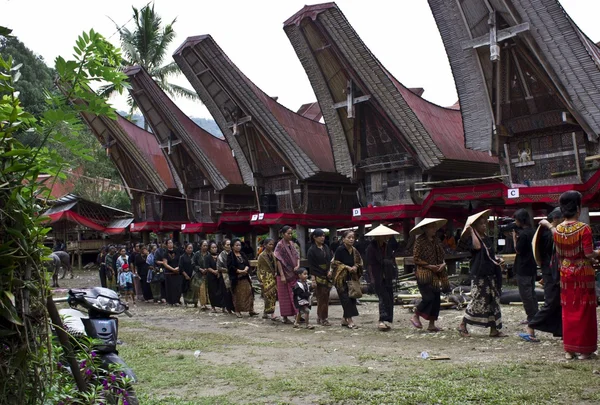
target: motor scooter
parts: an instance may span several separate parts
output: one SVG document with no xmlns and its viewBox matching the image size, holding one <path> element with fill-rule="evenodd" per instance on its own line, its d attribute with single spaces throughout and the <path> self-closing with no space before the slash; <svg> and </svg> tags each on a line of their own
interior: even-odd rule
<svg viewBox="0 0 600 405">
<path fill-rule="evenodd" d="M 67 302 L 71 308 L 58 310 L 58 312 L 63 320 L 64 328 L 72 337 L 87 336 L 94 339 L 98 342 L 93 348 L 101 359 L 103 368 L 108 370 L 110 364 L 119 364 L 124 373 L 135 382 L 137 381 L 135 374 L 132 369 L 128 366 L 118 354 L 117 345 L 121 343 L 118 339 L 118 318 L 115 316 L 124 313 L 131 317 L 127 304 L 121 301 L 117 293 L 111 289 L 99 287 L 80 289 L 70 289 L 66 298 L 53 298 L 54 303 Z M 137 404 L 135 393 L 130 391 L 128 400 L 129 404 Z M 82 307 L 87 311 L 87 315 L 76 308 Z"/>
</svg>

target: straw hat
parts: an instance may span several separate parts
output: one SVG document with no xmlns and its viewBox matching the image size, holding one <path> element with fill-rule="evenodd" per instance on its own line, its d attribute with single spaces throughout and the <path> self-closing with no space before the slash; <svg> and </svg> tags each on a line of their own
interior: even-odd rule
<svg viewBox="0 0 600 405">
<path fill-rule="evenodd" d="M 424 232 L 424 227 L 431 224 L 435 224 L 436 228 L 436 231 L 442 227 L 447 223 L 447 219 L 433 218 L 425 218 L 414 227 L 410 232 L 411 235 L 415 235 L 420 234 Z"/>
<path fill-rule="evenodd" d="M 367 233 L 366 232 L 365 236 L 386 236 L 396 235 L 400 234 L 396 231 L 390 228 L 383 225 L 379 225 L 379 226 L 371 230 Z"/>
<path fill-rule="evenodd" d="M 539 244 L 539 238 L 541 238 L 541 233 L 542 226 L 538 226 L 538 227 L 536 231 L 532 240 L 532 248 L 534 256 L 534 258 L 538 266 L 541 266 L 541 254 Z"/>
<path fill-rule="evenodd" d="M 466 229 L 479 219 L 479 218 L 484 217 L 488 217 L 491 213 L 491 209 L 488 209 L 475 214 L 468 217 L 463 230 L 461 234 L 461 238 L 465 233 Z"/>
</svg>

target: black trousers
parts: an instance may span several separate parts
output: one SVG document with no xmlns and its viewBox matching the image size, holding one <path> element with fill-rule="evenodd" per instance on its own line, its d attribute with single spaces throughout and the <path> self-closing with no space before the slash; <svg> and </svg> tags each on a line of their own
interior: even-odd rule
<svg viewBox="0 0 600 405">
<path fill-rule="evenodd" d="M 560 300 L 560 279 L 555 280 L 551 273 L 543 273 L 544 287 L 544 291 L 545 301 L 542 307 L 529 322 L 528 326 L 535 330 L 551 333 L 556 337 L 562 336 L 562 310 Z"/>
<path fill-rule="evenodd" d="M 106 288 L 107 288 L 107 282 L 106 269 L 104 265 L 101 265 L 99 271 L 99 275 L 101 286 L 101 287 Z"/>
<path fill-rule="evenodd" d="M 383 284 L 373 286 L 379 299 L 379 322 L 393 322 L 394 306 L 393 291 L 393 287 L 387 285 Z"/>
<path fill-rule="evenodd" d="M 537 298 L 535 294 L 535 276 L 530 276 L 516 275 L 519 293 L 522 300 L 524 309 L 526 313 L 528 321 L 531 321 L 538 311 L 538 305 Z"/>
<path fill-rule="evenodd" d="M 440 291 L 436 290 L 431 284 L 424 284 L 426 285 L 417 284 L 422 297 L 421 302 L 417 306 L 415 313 L 419 316 L 429 321 L 433 321 L 438 319 L 441 305 Z"/>
</svg>

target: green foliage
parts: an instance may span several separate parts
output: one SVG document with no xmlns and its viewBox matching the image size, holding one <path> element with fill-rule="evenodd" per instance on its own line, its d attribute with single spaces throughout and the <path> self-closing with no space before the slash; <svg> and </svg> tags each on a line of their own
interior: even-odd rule
<svg viewBox="0 0 600 405">
<path fill-rule="evenodd" d="M 45 394 L 44 403 L 50 404 L 77 405 L 87 404 L 91 405 L 100 404 L 126 404 L 127 399 L 131 394 L 133 381 L 125 375 L 121 365 L 110 364 L 108 370 L 103 365 L 100 357 L 93 349 L 95 342 L 91 339 L 84 337 L 71 340 L 77 342 L 76 358 L 82 375 L 88 387 L 88 392 L 79 392 L 70 371 L 66 365 L 68 363 L 64 355 L 64 351 L 56 339 L 52 340 L 51 353 L 52 362 L 57 367 L 51 383 Z"/>
<path fill-rule="evenodd" d="M 49 290 L 43 264 L 49 251 L 42 245 L 49 228 L 44 227 L 45 219 L 41 215 L 43 198 L 48 196 L 48 190 L 36 183 L 39 174 L 44 172 L 64 179 L 63 169 L 70 167 L 72 162 L 64 158 L 57 150 L 66 148 L 76 158 L 89 159 L 87 151 L 77 139 L 65 134 L 79 134 L 83 127 L 79 119 L 80 111 L 117 118 L 115 113 L 105 100 L 88 90 L 93 82 L 111 81 L 118 92 L 123 90 L 126 77 L 115 68 L 121 59 L 120 52 L 93 30 L 78 37 L 73 61 L 60 57 L 55 61 L 61 93 L 47 94 L 47 108 L 36 117 L 23 108 L 17 87 L 21 77 L 22 64 L 16 64 L 10 55 L 6 58 L 0 55 L 0 333 L 3 342 L 0 366 L 0 398 L 21 404 L 38 404 L 51 381 L 53 366 L 48 357 L 48 320 L 45 305 Z M 26 146 L 14 136 L 25 131 L 40 138 L 39 146 Z M 82 99 L 87 102 L 81 105 L 69 103 L 70 99 Z M 9 30 L 0 26 L 0 35 L 8 35 Z M 49 148 L 53 143 L 61 148 Z"/>
<path fill-rule="evenodd" d="M 20 93 L 19 98 L 26 111 L 37 117 L 47 109 L 46 98 L 46 94 L 52 91 L 54 84 L 53 82 L 54 74 L 53 70 L 48 67 L 42 57 L 35 54 L 16 38 L 10 37 L 0 45 L 0 54 L 6 61 L 11 56 L 15 65 L 21 65 L 19 70 L 21 77 L 15 85 L 15 89 Z"/>
<path fill-rule="evenodd" d="M 135 26 L 133 31 L 117 25 L 124 55 L 122 62 L 123 66 L 132 66 L 137 65 L 142 66 L 164 91 L 173 97 L 177 96 L 195 100 L 200 100 L 196 92 L 168 82 L 169 77 L 182 73 L 174 61 L 162 66 L 166 56 L 167 49 L 176 36 L 173 27 L 176 19 L 162 27 L 162 18 L 156 13 L 153 4 L 144 7 L 139 10 L 133 6 L 133 18 Z M 101 88 L 99 94 L 107 97 L 114 93 L 114 87 L 110 84 Z M 131 108 L 129 116 L 138 108 L 133 99 L 129 98 L 129 104 Z M 143 124 L 146 129 L 147 124 Z"/>
</svg>

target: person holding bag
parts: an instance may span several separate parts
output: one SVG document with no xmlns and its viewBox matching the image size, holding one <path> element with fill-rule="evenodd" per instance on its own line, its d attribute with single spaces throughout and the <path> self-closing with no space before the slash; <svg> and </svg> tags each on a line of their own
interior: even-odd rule
<svg viewBox="0 0 600 405">
<path fill-rule="evenodd" d="M 334 275 L 333 282 L 336 288 L 343 310 L 343 316 L 342 325 L 352 329 L 357 328 L 352 318 L 359 315 L 357 308 L 356 300 L 362 296 L 359 281 L 363 271 L 363 262 L 359 252 L 354 246 L 355 236 L 353 230 L 347 230 L 342 235 L 342 240 L 343 244 L 336 250 L 332 264 L 332 268 Z"/>
<path fill-rule="evenodd" d="M 500 330 L 502 326 L 500 299 L 502 283 L 502 259 L 496 259 L 492 244 L 492 239 L 486 236 L 488 217 L 492 210 L 485 210 L 468 218 L 461 236 L 470 246 L 472 256 L 470 265 L 471 285 L 471 296 L 472 300 L 468 305 L 463 319 L 457 330 L 461 337 L 471 337 L 467 329 L 467 324 L 483 327 L 490 328 L 490 337 L 507 337 Z"/>
<path fill-rule="evenodd" d="M 416 273 L 417 285 L 421 294 L 422 299 L 415 309 L 415 313 L 411 318 L 411 322 L 414 327 L 419 329 L 423 328 L 420 317 L 430 322 L 427 329 L 430 332 L 438 332 L 441 330 L 435 325 L 435 321 L 438 319 L 441 305 L 440 291 L 449 289 L 448 275 L 446 270 L 445 255 L 441 240 L 436 236 L 438 230 L 446 224 L 447 219 L 425 218 L 411 230 L 411 233 L 418 236 L 415 242 L 413 257 L 416 268 Z"/>
</svg>

